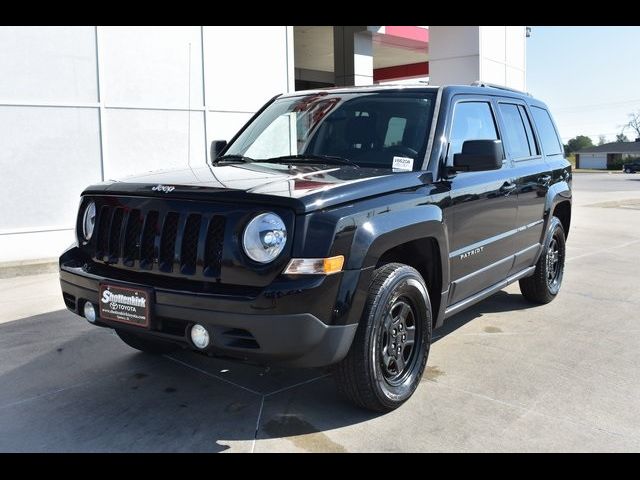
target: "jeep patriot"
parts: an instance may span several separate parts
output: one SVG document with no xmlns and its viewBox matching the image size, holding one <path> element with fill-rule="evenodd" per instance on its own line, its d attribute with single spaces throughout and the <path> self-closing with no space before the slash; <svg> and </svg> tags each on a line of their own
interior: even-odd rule
<svg viewBox="0 0 640 480">
<path fill-rule="evenodd" d="M 198 167 L 156 171 L 90 186 L 82 192 L 76 227 L 77 241 L 60 256 L 60 283 L 67 308 L 97 326 L 111 328 L 128 346 L 158 355 L 180 348 L 257 363 L 307 367 L 331 366 L 339 389 L 356 405 L 380 412 L 397 408 L 414 393 L 426 366 L 433 330 L 442 326 L 446 319 L 518 280 L 524 298 L 543 305 L 557 297 L 562 281 L 571 214 L 571 166 L 564 156 L 557 129 L 545 104 L 524 93 L 484 84 L 469 86 L 370 86 L 296 92 L 271 98 L 230 141 L 212 141 L 210 161 Z"/>
</svg>

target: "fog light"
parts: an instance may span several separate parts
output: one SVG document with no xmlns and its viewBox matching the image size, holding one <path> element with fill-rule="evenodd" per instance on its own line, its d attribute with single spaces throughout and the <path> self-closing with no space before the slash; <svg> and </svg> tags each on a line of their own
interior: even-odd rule
<svg viewBox="0 0 640 480">
<path fill-rule="evenodd" d="M 199 324 L 195 324 L 191 329 L 190 333 L 191 339 L 193 343 L 197 348 L 202 349 L 206 348 L 210 344 L 210 339 L 209 334 L 205 327 Z"/>
<path fill-rule="evenodd" d="M 87 300 L 84 304 L 84 315 L 87 320 L 92 323 L 95 323 L 96 319 L 96 312 L 94 307 L 92 303 L 88 301 Z"/>
</svg>

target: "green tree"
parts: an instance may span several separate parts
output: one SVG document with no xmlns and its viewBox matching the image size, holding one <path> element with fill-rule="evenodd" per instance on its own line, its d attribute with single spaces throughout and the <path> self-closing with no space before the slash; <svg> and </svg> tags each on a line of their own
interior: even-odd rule
<svg viewBox="0 0 640 480">
<path fill-rule="evenodd" d="M 593 143 L 590 137 L 582 135 L 579 135 L 569 140 L 565 147 L 565 152 L 567 155 L 576 152 L 585 148 L 593 147 Z"/>
<path fill-rule="evenodd" d="M 606 141 L 606 137 L 603 135 L 599 135 L 598 142 L 598 146 L 603 145 L 607 143 Z"/>
<path fill-rule="evenodd" d="M 616 142 L 629 142 L 629 140 L 627 136 L 623 133 L 621 133 L 616 135 Z"/>
</svg>

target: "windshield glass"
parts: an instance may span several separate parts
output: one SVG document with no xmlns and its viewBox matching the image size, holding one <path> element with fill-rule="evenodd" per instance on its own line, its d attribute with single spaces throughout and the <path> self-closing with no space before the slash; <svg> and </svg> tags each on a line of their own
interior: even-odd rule
<svg viewBox="0 0 640 480">
<path fill-rule="evenodd" d="M 345 159 L 362 167 L 391 168 L 401 164 L 403 170 L 419 170 L 425 154 L 432 118 L 436 93 L 401 91 L 397 92 L 340 93 L 333 94 L 325 92 L 311 95 L 278 99 L 266 108 L 228 148 L 224 155 L 241 155 L 257 161 L 290 156 L 301 156 L 291 162 L 306 160 L 303 155 L 309 155 L 310 160 L 317 161 L 319 156 L 335 157 Z"/>
</svg>

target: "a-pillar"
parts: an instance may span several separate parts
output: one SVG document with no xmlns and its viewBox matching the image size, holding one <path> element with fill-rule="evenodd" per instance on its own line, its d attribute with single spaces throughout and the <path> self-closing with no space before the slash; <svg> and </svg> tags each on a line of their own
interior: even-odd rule
<svg viewBox="0 0 640 480">
<path fill-rule="evenodd" d="M 335 86 L 368 85 L 373 84 L 373 51 L 372 34 L 367 26 L 333 26 Z"/>
<path fill-rule="evenodd" d="M 429 26 L 429 72 L 431 85 L 462 84 L 469 84 L 475 81 L 480 81 L 497 84 L 521 90 L 526 90 L 526 26 Z"/>
</svg>

